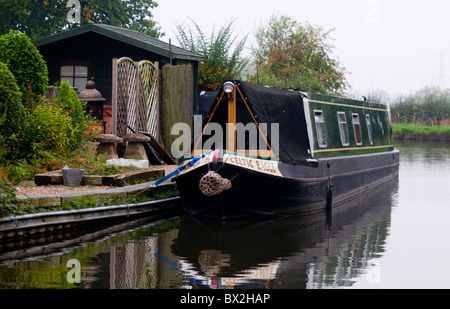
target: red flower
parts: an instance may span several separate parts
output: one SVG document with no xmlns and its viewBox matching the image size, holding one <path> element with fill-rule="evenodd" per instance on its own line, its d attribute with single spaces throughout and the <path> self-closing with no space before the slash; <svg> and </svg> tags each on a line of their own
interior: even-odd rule
<svg viewBox="0 0 450 309">
<path fill-rule="evenodd" d="M 70 108 L 69 113 L 73 113 L 73 110 L 71 109 Z"/>
</svg>

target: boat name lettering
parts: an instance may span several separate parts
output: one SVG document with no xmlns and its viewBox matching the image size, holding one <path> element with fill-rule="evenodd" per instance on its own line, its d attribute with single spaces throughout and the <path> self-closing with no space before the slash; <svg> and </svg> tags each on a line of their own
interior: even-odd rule
<svg viewBox="0 0 450 309">
<path fill-rule="evenodd" d="M 224 155 L 224 161 L 232 164 L 250 169 L 257 171 L 275 175 L 282 176 L 275 161 L 270 161 L 250 158 L 246 158 L 237 156 L 229 155 Z"/>
<path fill-rule="evenodd" d="M 253 160 L 251 159 L 246 158 L 242 158 L 230 156 L 230 161 L 234 164 L 240 165 L 242 166 L 254 168 Z"/>
</svg>

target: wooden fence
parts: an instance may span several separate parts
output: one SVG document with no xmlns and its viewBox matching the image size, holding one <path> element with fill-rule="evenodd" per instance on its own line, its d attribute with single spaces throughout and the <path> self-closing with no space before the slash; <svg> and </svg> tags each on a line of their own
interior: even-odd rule
<svg viewBox="0 0 450 309">
<path fill-rule="evenodd" d="M 113 59 L 113 83 L 112 100 L 113 134 L 121 137 L 129 133 L 142 131 L 151 134 L 155 140 L 160 140 L 159 123 L 159 108 L 160 96 L 159 87 L 160 89 L 158 63 L 153 64 L 152 62 L 146 60 L 138 62 L 133 61 L 131 58 L 125 57 L 120 59 Z"/>
<path fill-rule="evenodd" d="M 193 97 L 194 90 L 192 69 L 192 65 L 165 65 L 162 70 L 158 70 L 158 63 L 154 64 L 148 61 L 135 62 L 129 58 L 113 59 L 113 81 L 112 116 L 113 120 L 112 133 L 118 136 L 123 136 L 133 131 L 137 132 L 141 131 L 149 133 L 166 151 L 170 152 L 172 143 L 177 137 L 170 134 L 173 125 L 180 122 L 189 124 L 192 129 Z"/>
</svg>

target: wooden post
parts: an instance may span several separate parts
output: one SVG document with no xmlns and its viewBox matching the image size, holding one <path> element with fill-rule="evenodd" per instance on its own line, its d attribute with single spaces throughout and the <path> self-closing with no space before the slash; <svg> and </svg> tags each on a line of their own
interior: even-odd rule
<svg viewBox="0 0 450 309">
<path fill-rule="evenodd" d="M 163 144 L 162 138 L 161 135 L 161 73 L 159 69 L 159 62 L 155 61 L 154 64 L 156 69 L 155 76 L 155 82 L 157 83 L 156 88 L 156 114 L 157 112 L 156 119 L 156 134 L 155 138 L 159 143 Z"/>
<path fill-rule="evenodd" d="M 236 90 L 235 87 L 232 93 L 228 95 L 229 99 L 228 104 L 228 122 L 227 127 L 228 143 L 226 147 L 228 151 L 234 152 L 236 149 Z"/>
<path fill-rule="evenodd" d="M 117 65 L 118 60 L 117 58 L 113 58 L 112 63 L 112 127 L 112 134 L 117 135 L 117 114 L 118 110 L 117 105 L 117 80 L 118 78 L 117 73 L 117 69 L 118 63 Z"/>
</svg>

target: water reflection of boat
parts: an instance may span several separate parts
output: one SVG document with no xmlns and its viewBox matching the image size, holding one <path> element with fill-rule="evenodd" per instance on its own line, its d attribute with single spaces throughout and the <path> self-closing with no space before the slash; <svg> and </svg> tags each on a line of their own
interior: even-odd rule
<svg viewBox="0 0 450 309">
<path fill-rule="evenodd" d="M 179 268 L 192 284 L 204 287 L 221 288 L 300 288 L 350 284 L 351 279 L 375 256 L 383 251 L 383 244 L 387 236 L 390 222 L 390 211 L 393 201 L 393 195 L 398 191 L 398 180 L 373 190 L 334 209 L 333 213 L 321 213 L 305 216 L 299 216 L 270 221 L 238 222 L 219 222 L 188 216 L 183 217 L 177 240 L 172 249 L 178 257 Z"/>
</svg>

